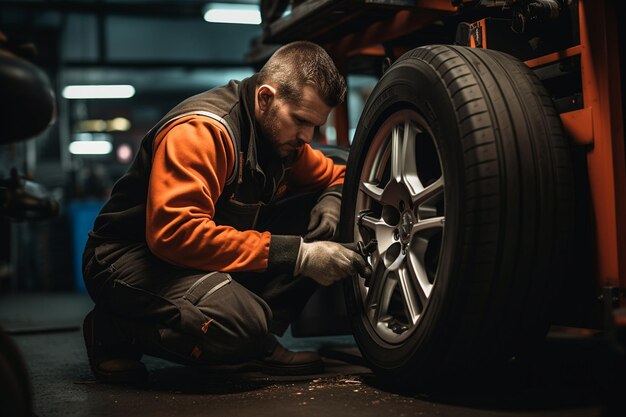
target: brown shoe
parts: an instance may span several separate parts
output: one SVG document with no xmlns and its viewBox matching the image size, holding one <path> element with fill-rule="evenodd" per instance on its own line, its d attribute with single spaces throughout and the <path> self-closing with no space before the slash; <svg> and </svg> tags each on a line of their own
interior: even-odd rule
<svg viewBox="0 0 626 417">
<path fill-rule="evenodd" d="M 304 375 L 317 374 L 323 372 L 324 366 L 321 357 L 317 352 L 293 352 L 286 349 L 281 344 L 277 342 L 274 348 L 270 354 L 257 361 L 260 366 L 260 370 L 266 374 L 275 375 Z"/>
<path fill-rule="evenodd" d="M 126 384 L 132 385 L 146 383 L 148 374 L 146 367 L 140 360 L 142 355 L 129 341 L 124 338 L 111 317 L 105 315 L 95 308 L 84 318 L 83 332 L 89 363 L 92 371 L 97 380 L 107 383 Z"/>
</svg>

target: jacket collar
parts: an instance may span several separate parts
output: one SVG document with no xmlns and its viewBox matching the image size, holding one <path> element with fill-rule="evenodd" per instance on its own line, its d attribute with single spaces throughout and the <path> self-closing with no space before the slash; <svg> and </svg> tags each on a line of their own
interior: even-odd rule
<svg viewBox="0 0 626 417">
<path fill-rule="evenodd" d="M 242 109 L 241 113 L 242 121 L 241 125 L 242 149 L 247 148 L 245 164 L 252 169 L 264 174 L 263 167 L 282 165 L 284 169 L 286 165 L 291 165 L 291 160 L 283 160 L 276 154 L 270 141 L 263 136 L 255 116 L 255 94 L 258 75 L 256 74 L 241 81 L 240 100 L 242 104 Z"/>
<path fill-rule="evenodd" d="M 256 74 L 251 77 L 242 80 L 240 91 L 241 115 L 241 121 L 240 125 L 242 128 L 241 135 L 242 143 L 241 150 L 246 149 L 246 165 L 252 168 L 256 168 L 258 164 L 256 141 L 257 132 L 258 128 L 256 123 L 254 101 L 255 96 L 257 75 Z"/>
</svg>

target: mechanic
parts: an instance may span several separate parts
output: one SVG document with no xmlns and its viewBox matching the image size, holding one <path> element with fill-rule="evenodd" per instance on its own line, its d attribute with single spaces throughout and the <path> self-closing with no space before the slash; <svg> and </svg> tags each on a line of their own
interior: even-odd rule
<svg viewBox="0 0 626 417">
<path fill-rule="evenodd" d="M 145 381 L 148 372 L 140 359 L 145 354 L 188 365 L 251 364 L 270 374 L 310 374 L 322 371 L 322 360 L 316 352 L 290 352 L 279 343 L 274 335 L 282 335 L 317 287 L 354 274 L 369 275 L 372 271 L 362 256 L 350 247 L 332 241 L 338 223 L 341 192 L 345 169 L 310 146 L 316 128 L 325 123 L 331 110 L 345 98 L 346 84 L 326 51 L 311 42 L 295 42 L 278 49 L 258 73 L 249 78 L 198 94 L 177 105 L 147 133 L 128 172 L 114 185 L 111 196 L 96 219 L 83 254 L 83 270 L 86 287 L 96 306 L 84 319 L 84 334 L 90 365 L 97 379 L 108 382 L 131 383 Z"/>
</svg>

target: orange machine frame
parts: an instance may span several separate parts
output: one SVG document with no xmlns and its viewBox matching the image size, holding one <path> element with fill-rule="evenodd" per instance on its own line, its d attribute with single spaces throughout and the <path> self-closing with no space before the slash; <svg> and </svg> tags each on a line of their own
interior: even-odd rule
<svg viewBox="0 0 626 417">
<path fill-rule="evenodd" d="M 561 113 L 561 120 L 566 131 L 575 142 L 589 146 L 587 156 L 589 184 L 595 223 L 598 284 L 604 287 L 626 288 L 626 175 L 623 127 L 622 98 L 616 15 L 611 2 L 606 0 L 597 0 L 592 3 L 588 0 L 579 0 L 580 45 L 524 62 L 533 68 L 571 56 L 580 55 L 584 109 Z M 621 293 L 619 305 L 624 306 L 625 298 Z"/>
<path fill-rule="evenodd" d="M 621 84 L 616 15 L 613 2 L 607 0 L 591 1 L 579 0 L 579 9 L 581 48 L 581 61 L 585 110 L 590 113 L 592 132 L 592 146 L 587 155 L 590 188 L 595 217 L 597 252 L 597 277 L 601 285 L 625 289 L 626 285 L 626 177 Z M 582 117 L 579 122 L 568 126 L 573 137 L 587 128 L 583 125 L 590 117 Z M 620 298 L 620 305 L 624 306 L 625 300 L 623 293 Z"/>
</svg>

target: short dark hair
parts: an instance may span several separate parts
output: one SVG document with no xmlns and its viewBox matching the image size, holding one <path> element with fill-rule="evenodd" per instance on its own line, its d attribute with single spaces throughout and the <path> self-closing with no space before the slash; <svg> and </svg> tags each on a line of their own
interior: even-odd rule
<svg viewBox="0 0 626 417">
<path fill-rule="evenodd" d="M 273 54 L 259 72 L 257 86 L 270 82 L 276 84 L 278 93 L 283 98 L 292 102 L 298 101 L 301 97 L 302 88 L 306 85 L 312 86 L 326 104 L 330 107 L 334 107 L 344 101 L 346 92 L 346 84 L 343 77 L 326 51 L 320 46 L 308 41 L 296 41 L 281 47 Z"/>
</svg>

